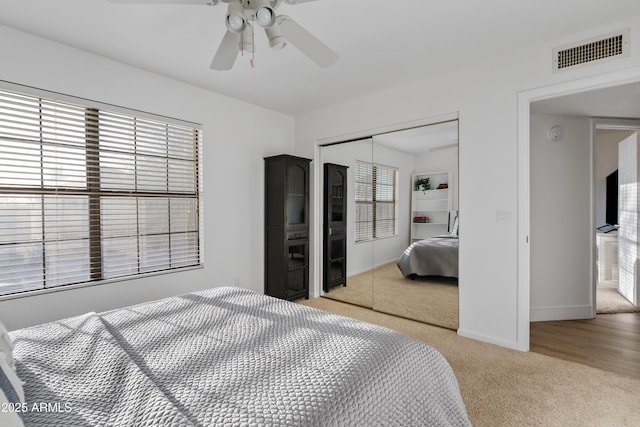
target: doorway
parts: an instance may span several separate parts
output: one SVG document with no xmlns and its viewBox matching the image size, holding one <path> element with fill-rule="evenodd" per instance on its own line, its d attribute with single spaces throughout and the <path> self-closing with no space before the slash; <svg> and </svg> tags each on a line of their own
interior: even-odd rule
<svg viewBox="0 0 640 427">
<path fill-rule="evenodd" d="M 541 302 L 535 299 L 539 284 L 534 280 L 536 264 L 532 262 L 532 246 L 529 240 L 539 242 L 539 231 L 532 227 L 535 208 L 529 187 L 535 185 L 533 173 L 535 159 L 530 157 L 532 146 L 535 142 L 531 133 L 532 114 L 562 115 L 574 119 L 590 120 L 594 117 L 640 117 L 640 112 L 632 100 L 638 99 L 633 95 L 640 91 L 640 73 L 636 70 L 629 73 L 627 78 L 620 78 L 620 75 L 611 75 L 578 81 L 521 94 L 519 101 L 521 107 L 526 109 L 526 117 L 519 111 L 520 132 L 519 137 L 519 213 L 519 246 L 521 250 L 519 258 L 519 287 L 521 291 L 527 290 L 528 302 L 521 292 L 520 304 L 521 314 L 528 311 L 533 321 L 541 313 L 534 310 L 536 304 Z M 598 272 L 596 268 L 596 225 L 603 225 L 598 224 L 594 191 L 596 184 L 596 178 L 593 171 L 595 159 L 593 147 L 590 148 L 590 158 L 583 162 L 583 166 L 588 165 L 591 189 L 588 194 L 592 202 L 582 205 L 586 212 L 580 213 L 586 216 L 591 236 L 582 255 L 589 259 L 587 267 L 590 278 L 587 282 L 589 294 L 591 298 L 584 298 L 569 308 L 580 311 L 582 315 L 573 317 L 594 317 L 596 309 L 596 287 Z M 561 328 L 570 324 L 584 335 L 589 329 L 590 320 L 585 321 L 551 322 L 544 325 L 554 331 L 552 335 L 556 335 L 561 332 Z M 537 325 L 531 327 L 531 349 L 537 352 L 540 348 L 538 339 L 543 333 Z M 564 342 L 578 346 L 564 353 L 573 352 L 577 355 L 585 350 L 583 344 L 577 344 L 571 335 L 563 337 Z M 631 323 L 627 322 L 627 333 L 637 331 L 640 315 L 632 314 L 627 317 Z M 529 341 L 529 320 L 519 316 L 519 331 L 528 336 L 521 341 Z M 591 138 L 595 137 L 597 124 L 605 119 L 593 120 L 591 131 Z M 546 346 L 550 355 L 558 349 L 547 341 Z M 584 316 L 586 309 L 590 305 L 593 316 Z M 556 304 L 556 308 L 566 308 L 572 304 Z M 550 132 L 547 137 L 551 145 L 553 139 Z M 557 146 L 548 145 L 547 149 L 557 149 Z M 637 364 L 637 359 L 628 363 Z M 606 121 L 616 122 L 613 118 Z M 626 361 L 617 361 L 622 365 Z M 559 240 L 564 235 L 557 235 Z"/>
<path fill-rule="evenodd" d="M 640 209 L 638 202 L 638 132 L 640 128 L 640 120 L 602 119 L 593 119 L 595 171 L 594 201 L 597 225 L 596 234 L 597 272 L 594 289 L 595 306 L 594 315 L 638 311 L 637 261 L 638 257 L 638 220 Z"/>
<path fill-rule="evenodd" d="M 624 277 L 624 255 L 632 254 L 637 245 L 634 238 L 625 238 L 625 232 L 636 227 L 628 227 L 625 221 L 637 223 L 638 207 L 618 204 L 618 180 L 613 188 L 607 191 L 607 182 L 619 174 L 626 175 L 624 163 L 632 158 L 638 158 L 624 153 L 617 147 L 637 141 L 636 133 L 640 123 L 626 120 L 597 119 L 592 121 L 593 128 L 591 149 L 593 153 L 592 172 L 593 182 L 590 205 L 595 213 L 596 230 L 586 230 L 590 234 L 595 232 L 596 246 L 594 250 L 597 268 L 591 284 L 593 292 L 593 314 L 582 312 L 583 320 L 568 320 L 531 322 L 531 351 L 583 364 L 634 378 L 640 378 L 640 364 L 636 355 L 640 354 L 640 341 L 634 338 L 640 333 L 640 314 L 635 307 L 622 296 L 618 289 L 618 227 L 621 232 L 620 240 L 627 244 L 633 243 L 634 250 L 621 248 L 621 273 Z M 621 202 L 627 200 L 637 203 L 637 198 L 623 196 Z M 625 187 L 624 178 L 620 182 L 621 187 Z M 619 221 L 618 211 L 623 212 Z M 637 182 L 637 172 L 633 183 Z"/>
<path fill-rule="evenodd" d="M 577 104 L 576 108 L 585 107 L 582 115 L 593 117 L 600 117 L 612 112 L 615 117 L 640 117 L 640 105 L 635 101 L 640 93 L 640 67 L 561 83 L 556 85 L 524 91 L 518 94 L 518 231 L 518 262 L 517 285 L 518 290 L 517 319 L 517 348 L 527 352 L 530 346 L 531 270 L 531 252 L 530 241 L 536 237 L 531 235 L 530 217 L 531 213 L 531 195 L 530 156 L 531 140 L 530 136 L 531 104 L 538 101 L 557 99 L 571 95 L 583 95 L 587 97 L 597 90 L 605 90 L 600 98 L 601 104 L 584 102 L 580 99 L 572 98 Z"/>
</svg>

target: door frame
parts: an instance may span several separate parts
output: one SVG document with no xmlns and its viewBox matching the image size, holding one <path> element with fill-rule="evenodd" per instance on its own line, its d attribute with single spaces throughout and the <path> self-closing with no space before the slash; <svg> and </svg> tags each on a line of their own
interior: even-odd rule
<svg viewBox="0 0 640 427">
<path fill-rule="evenodd" d="M 531 209 L 530 188 L 530 114 L 530 106 L 532 102 L 564 96 L 599 89 L 604 89 L 627 84 L 640 82 L 640 68 L 636 67 L 630 69 L 564 82 L 554 85 L 519 92 L 517 98 L 517 195 L 517 323 L 517 349 L 524 351 L 529 351 L 530 337 L 530 297 L 531 285 L 530 276 L 531 272 L 530 267 L 531 256 L 529 243 L 530 237 L 530 218 Z"/>
<path fill-rule="evenodd" d="M 640 119 L 624 119 L 602 118 L 594 118 L 592 121 L 592 138 L 594 162 L 595 161 L 596 149 L 596 129 L 609 129 L 630 130 L 634 130 L 640 135 Z M 596 315 L 597 278 L 597 274 L 592 284 L 593 315 L 594 319 Z M 593 187 L 594 211 L 595 209 L 595 181 Z M 637 277 L 636 280 L 635 293 L 638 294 L 638 288 Z M 594 245 L 594 251 L 598 250 Z M 594 232 L 593 230 L 595 240 L 595 229 Z M 594 174 L 594 181 L 595 179 L 595 172 Z"/>
</svg>

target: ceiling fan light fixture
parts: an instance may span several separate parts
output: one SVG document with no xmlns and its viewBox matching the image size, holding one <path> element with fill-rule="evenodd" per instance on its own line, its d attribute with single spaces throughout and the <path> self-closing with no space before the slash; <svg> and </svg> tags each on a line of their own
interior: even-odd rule
<svg viewBox="0 0 640 427">
<path fill-rule="evenodd" d="M 268 38 L 270 47 L 277 50 L 283 49 L 286 46 L 287 42 L 286 38 L 282 34 L 280 29 L 278 25 L 274 25 L 270 27 L 265 29 L 266 34 Z"/>
<path fill-rule="evenodd" d="M 255 19 L 260 26 L 267 28 L 272 26 L 275 22 L 276 17 L 274 8 L 269 5 L 269 0 L 258 0 L 258 6 L 255 13 Z"/>
<path fill-rule="evenodd" d="M 269 27 L 273 25 L 275 21 L 275 12 L 272 8 L 268 7 L 262 7 L 255 12 L 256 20 L 258 24 L 265 28 Z"/>
<path fill-rule="evenodd" d="M 246 27 L 246 21 L 244 17 L 244 10 L 242 4 L 239 0 L 233 0 L 228 3 L 228 10 L 225 21 L 227 27 L 229 31 L 236 33 L 240 33 L 244 31 Z"/>
</svg>

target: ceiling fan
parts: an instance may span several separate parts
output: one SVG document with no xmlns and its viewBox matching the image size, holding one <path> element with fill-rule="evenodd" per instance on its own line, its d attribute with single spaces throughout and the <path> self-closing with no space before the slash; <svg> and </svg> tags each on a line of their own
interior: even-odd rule
<svg viewBox="0 0 640 427">
<path fill-rule="evenodd" d="M 275 10 L 282 2 L 292 5 L 316 0 L 107 0 L 112 3 L 145 4 L 190 4 L 214 6 L 220 3 L 227 3 L 228 8 L 225 20 L 227 30 L 213 59 L 210 68 L 218 71 L 230 70 L 233 66 L 237 57 L 240 52 L 254 53 L 254 28 L 256 24 L 264 28 L 270 46 L 275 49 L 283 49 L 289 42 L 308 57 L 320 67 L 327 67 L 335 63 L 339 58 L 337 54 L 291 18 L 285 15 L 276 15 Z M 250 64 L 254 65 L 253 58 Z"/>
</svg>

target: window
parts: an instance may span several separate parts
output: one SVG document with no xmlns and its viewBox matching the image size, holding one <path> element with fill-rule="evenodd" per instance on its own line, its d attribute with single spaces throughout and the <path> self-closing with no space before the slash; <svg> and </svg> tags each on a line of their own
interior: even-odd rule
<svg viewBox="0 0 640 427">
<path fill-rule="evenodd" d="M 355 195 L 356 201 L 355 226 L 355 241 L 360 242 L 395 236 L 396 232 L 396 220 L 397 198 L 396 184 L 398 172 L 396 168 L 358 161 L 355 170 Z"/>
<path fill-rule="evenodd" d="M 0 91 L 0 295 L 12 294 L 200 265 L 200 228 L 199 130 L 192 127 L 38 97 Z"/>
</svg>

